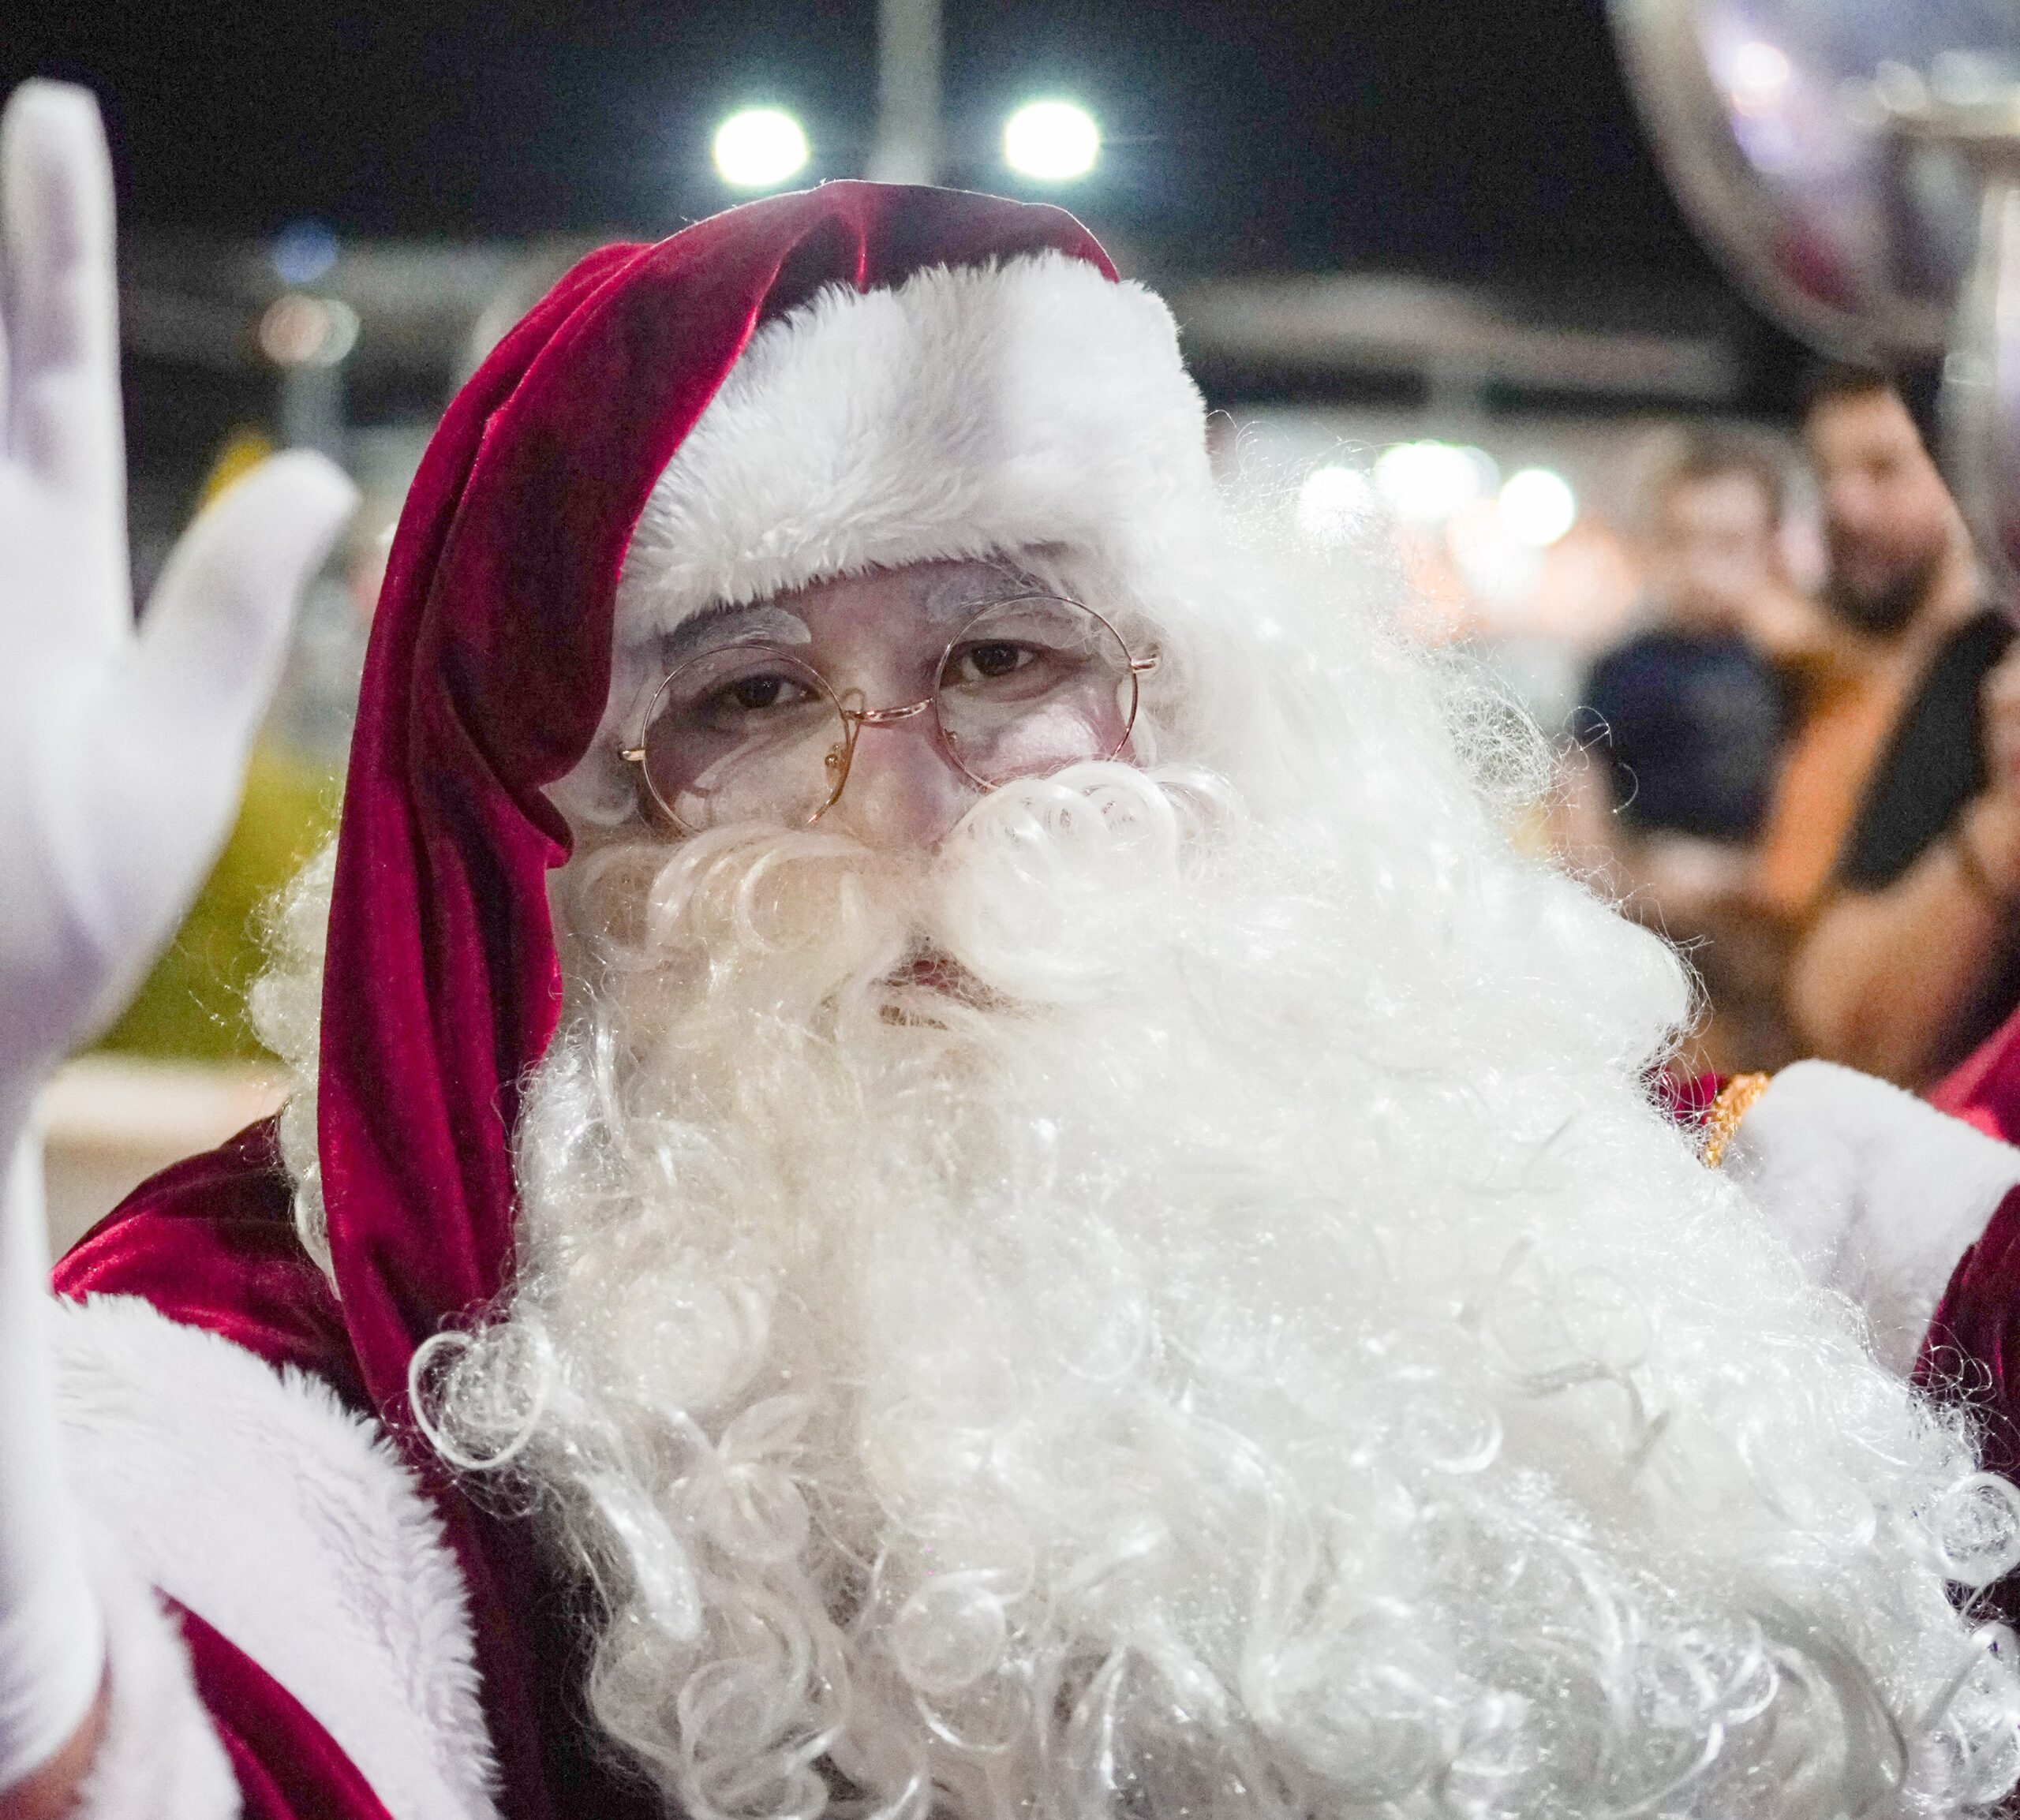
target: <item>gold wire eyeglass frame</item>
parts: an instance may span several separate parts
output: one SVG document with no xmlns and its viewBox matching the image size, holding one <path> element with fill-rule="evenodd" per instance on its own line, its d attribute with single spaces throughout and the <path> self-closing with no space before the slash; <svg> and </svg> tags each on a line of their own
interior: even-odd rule
<svg viewBox="0 0 2020 1820">
<path fill-rule="evenodd" d="M 843 742 L 827 755 L 825 763 L 834 779 L 829 794 L 801 825 L 810 826 L 833 807 L 846 787 L 858 738 L 863 728 L 890 727 L 930 712 L 941 748 L 967 779 L 984 792 L 997 786 L 971 771 L 938 714 L 938 682 L 931 695 L 913 703 L 884 708 L 851 708 L 822 672 L 784 648 L 758 642 L 748 648 L 754 651 L 772 651 L 817 682 L 844 724 Z M 1135 655 L 1109 618 L 1086 604 L 1061 596 L 1033 593 L 990 602 L 960 627 L 943 648 L 934 675 L 944 678 L 953 656 L 976 626 L 1002 610 L 1032 600 L 1072 607 L 1098 623 L 1122 653 L 1130 686 L 1128 707 L 1120 736 L 1102 759 L 1113 759 L 1128 743 L 1139 708 L 1141 678 L 1160 667 L 1161 653 Z M 634 742 L 619 751 L 621 759 L 634 770 L 645 795 L 661 817 L 678 832 L 690 836 L 701 831 L 686 822 L 660 794 L 647 764 L 647 738 L 665 697 L 683 674 L 718 653 L 709 652 L 687 660 L 666 675 L 649 698 Z"/>
</svg>

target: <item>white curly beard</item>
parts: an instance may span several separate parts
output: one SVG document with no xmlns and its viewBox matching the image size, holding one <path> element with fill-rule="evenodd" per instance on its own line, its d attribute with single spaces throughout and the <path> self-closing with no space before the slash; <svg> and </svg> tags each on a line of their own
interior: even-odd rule
<svg viewBox="0 0 2020 1820">
<path fill-rule="evenodd" d="M 600 1725 L 697 1820 L 844 1814 L 1233 1820 L 1345 1816 L 1940 1813 L 1994 1798 L 2014 1779 L 2020 1688 L 1947 1603 L 1945 1578 L 1983 1583 L 2014 1554 L 2011 1498 L 1972 1474 L 1968 1441 L 1869 1360 L 1853 1309 L 1808 1285 L 1788 1251 L 1647 1101 L 1644 1082 L 1688 1005 L 1676 957 L 1498 835 L 1415 662 L 1368 643 L 1330 667 L 1257 660 L 1285 765 L 1146 772 L 1104 765 L 993 795 L 930 860 L 891 861 L 818 832 L 609 846 L 568 869 L 571 1015 L 529 1088 L 519 1134 L 522 1272 L 495 1322 L 419 1361 L 417 1397 L 453 1462 L 520 1476 L 602 1602 L 590 1702 Z"/>
</svg>

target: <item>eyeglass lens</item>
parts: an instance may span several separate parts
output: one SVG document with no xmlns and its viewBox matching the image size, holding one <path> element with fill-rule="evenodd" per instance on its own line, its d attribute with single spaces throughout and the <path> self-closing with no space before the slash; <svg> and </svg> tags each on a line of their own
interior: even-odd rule
<svg viewBox="0 0 2020 1820">
<path fill-rule="evenodd" d="M 1135 686 L 1125 647 L 1104 621 L 1074 603 L 1031 597 L 993 607 L 971 622 L 948 651 L 935 698 L 941 728 L 956 759 L 976 781 L 989 787 L 1020 777 L 1045 775 L 1072 763 L 1115 756 L 1127 738 L 1134 709 Z"/>
<path fill-rule="evenodd" d="M 834 691 L 819 672 L 776 646 L 745 644 L 708 652 L 673 671 L 661 688 L 642 742 L 646 783 L 664 810 L 690 832 L 733 821 L 763 820 L 796 825 L 815 820 L 839 794 L 848 762 L 853 730 Z M 966 625 L 945 654 L 932 703 L 948 754 L 983 788 L 1119 753 L 1128 737 L 1136 703 L 1136 681 L 1125 645 L 1100 616 L 1073 602 L 1034 596 L 993 605 Z"/>
</svg>

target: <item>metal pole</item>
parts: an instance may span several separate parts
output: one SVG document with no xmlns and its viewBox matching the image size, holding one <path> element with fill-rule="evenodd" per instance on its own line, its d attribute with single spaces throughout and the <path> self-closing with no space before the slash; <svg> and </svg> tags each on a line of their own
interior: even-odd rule
<svg viewBox="0 0 2020 1820">
<path fill-rule="evenodd" d="M 941 165 L 941 91 L 943 35 L 941 0 L 879 0 L 878 122 L 866 174 L 875 181 L 928 185 L 937 181 Z"/>
</svg>

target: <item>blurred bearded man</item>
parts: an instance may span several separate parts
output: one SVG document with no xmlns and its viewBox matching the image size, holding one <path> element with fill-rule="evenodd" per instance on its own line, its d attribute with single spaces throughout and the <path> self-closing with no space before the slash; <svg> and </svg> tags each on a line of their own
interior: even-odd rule
<svg viewBox="0 0 2020 1820">
<path fill-rule="evenodd" d="M 20 1638 L 0 1708 L 17 1814 L 794 1817 L 1940 1814 L 1996 1803 L 2020 1775 L 2020 1684 L 1977 1627 L 1981 1596 L 2020 1555 L 2014 1493 L 1976 1470 L 1968 1426 L 1904 1382 L 1951 1265 L 2020 1175 L 2020 1153 L 1841 1071 L 1791 1071 L 1738 1132 L 1750 1190 L 1652 1101 L 1649 1080 L 1689 1007 L 1677 958 L 1501 836 L 1496 807 L 1530 785 L 1530 750 L 1464 681 L 1402 645 L 1360 589 L 1219 499 L 1169 314 L 1061 212 L 948 192 L 837 183 L 590 257 L 512 332 L 450 408 L 417 478 L 391 558 L 335 851 L 302 881 L 259 1014 L 299 1077 L 284 1118 L 150 1184 L 58 1267 L 66 1308 L 15 1328 L 2 1516 L 0 1617 Z M 55 1029 L 70 970 L 23 948 L 14 1003 Z M 46 1326 L 60 1430 L 34 1419 Z M 1741 1101 L 1726 1097 L 1705 1142 L 1728 1149 Z M 17 1168 L 9 1230 L 30 1219 L 32 1170 Z"/>
<path fill-rule="evenodd" d="M 1854 797 L 1824 891 L 1790 964 L 1788 997 L 1794 1023 L 1814 1052 L 1920 1089 L 1958 1063 L 2020 1003 L 2020 949 L 2012 908 L 2020 893 L 2020 787 L 2011 761 L 2020 719 L 2020 665 L 2006 663 L 2014 632 L 2007 615 L 1986 598 L 1961 518 L 1904 402 L 1883 376 L 1854 369 L 1831 372 L 1818 385 L 1805 419 L 1805 437 L 1824 506 L 1831 566 L 1824 602 L 1865 647 L 1861 682 L 1812 731 L 1812 749 L 1799 761 L 1812 780 L 1823 775 L 1817 758 L 1835 755 L 1841 782 L 1836 800 Z"/>
</svg>

